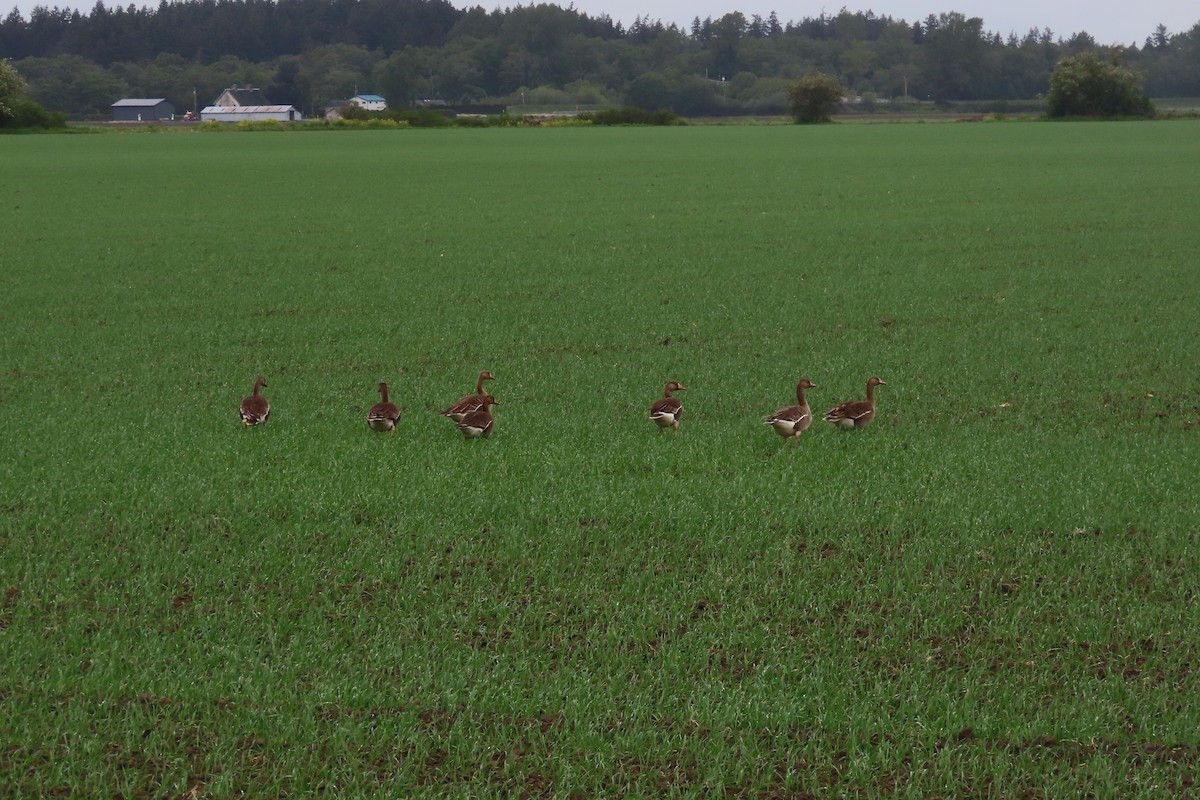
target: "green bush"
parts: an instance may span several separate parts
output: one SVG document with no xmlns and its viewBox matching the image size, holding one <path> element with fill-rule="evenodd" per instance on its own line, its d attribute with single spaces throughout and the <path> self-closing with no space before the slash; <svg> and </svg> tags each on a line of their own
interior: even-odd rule
<svg viewBox="0 0 1200 800">
<path fill-rule="evenodd" d="M 17 130 L 63 128 L 66 124 L 66 115 L 60 112 L 48 112 L 37 102 L 27 99 L 10 100 L 7 114 L 0 115 L 0 128 Z"/>
<path fill-rule="evenodd" d="M 1050 78 L 1050 88 L 1047 98 L 1047 114 L 1051 117 L 1095 117 L 1104 118 L 1127 117 L 1153 117 L 1153 106 L 1143 90 L 1139 76 L 1131 70 L 1120 65 L 1116 60 L 1102 61 L 1092 51 L 1075 56 L 1065 57 L 1058 62 Z"/>
<path fill-rule="evenodd" d="M 830 122 L 833 113 L 842 102 L 846 89 L 836 77 L 819 71 L 814 71 L 806 75 L 788 89 L 789 106 L 793 117 L 798 124 L 810 124 Z"/>
</svg>

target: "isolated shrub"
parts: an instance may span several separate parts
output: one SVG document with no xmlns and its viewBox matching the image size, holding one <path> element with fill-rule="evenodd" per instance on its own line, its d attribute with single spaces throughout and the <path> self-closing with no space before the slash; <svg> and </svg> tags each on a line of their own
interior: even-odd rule
<svg viewBox="0 0 1200 800">
<path fill-rule="evenodd" d="M 1051 117 L 1153 117 L 1153 106 L 1144 92 L 1138 75 L 1115 60 L 1100 60 L 1092 50 L 1079 55 L 1065 57 L 1058 62 L 1050 78 L 1050 88 L 1047 98 L 1047 114 Z"/>
<path fill-rule="evenodd" d="M 789 106 L 794 120 L 800 124 L 811 124 L 831 121 L 832 115 L 842 102 L 846 89 L 836 77 L 819 71 L 815 71 L 807 74 L 788 89 Z"/>
</svg>

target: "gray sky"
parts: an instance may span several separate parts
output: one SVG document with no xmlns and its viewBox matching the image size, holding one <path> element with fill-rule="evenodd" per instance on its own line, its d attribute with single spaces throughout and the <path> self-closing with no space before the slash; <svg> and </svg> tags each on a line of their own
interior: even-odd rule
<svg viewBox="0 0 1200 800">
<path fill-rule="evenodd" d="M 766 18 L 773 9 L 782 23 L 825 14 L 836 15 L 843 6 L 852 11 L 869 10 L 911 23 L 945 11 L 957 11 L 969 17 L 982 17 L 986 31 L 995 31 L 1006 37 L 1011 31 L 1022 37 L 1030 28 L 1050 28 L 1056 37 L 1068 38 L 1079 30 L 1089 32 L 1100 44 L 1141 44 L 1161 22 L 1172 33 L 1188 32 L 1200 19 L 1200 5 L 1182 0 L 958 0 L 940 6 L 921 0 L 876 0 L 859 3 L 835 0 L 823 5 L 816 0 L 661 0 L 573 0 L 576 9 L 593 17 L 604 13 L 628 26 L 637 15 L 677 23 L 686 30 L 694 17 L 717 19 L 730 11 L 740 11 L 748 18 L 756 13 Z M 86 13 L 95 5 L 95 0 L 0 0 L 0 15 L 6 15 L 14 6 L 27 18 L 36 4 L 52 8 L 77 8 Z M 459 8 L 479 5 L 489 10 L 520 5 L 532 5 L 543 0 L 450 0 Z M 105 0 L 106 7 L 128 6 L 131 0 Z M 149 3 L 133 0 L 134 6 L 157 5 L 157 0 Z M 572 0 L 559 0 L 557 5 L 571 6 Z"/>
<path fill-rule="evenodd" d="M 875 0 L 861 2 L 832 0 L 824 4 L 815 0 L 785 2 L 781 0 L 574 0 L 574 8 L 592 17 L 604 13 L 627 25 L 638 16 L 660 19 L 665 23 L 675 22 L 686 29 L 694 17 L 717 19 L 730 11 L 741 11 L 747 18 L 756 13 L 765 18 L 774 10 L 782 23 L 825 14 L 836 15 L 844 5 L 851 12 L 869 10 L 911 23 L 942 12 L 957 11 L 969 17 L 982 17 L 985 30 L 998 32 L 1006 38 L 1011 31 L 1022 37 L 1030 28 L 1050 28 L 1056 37 L 1068 38 L 1076 32 L 1086 31 L 1101 44 L 1141 44 L 1161 22 L 1172 33 L 1188 32 L 1200 19 L 1200 4 L 1178 0 L 1001 0 L 953 0 L 940 5 L 922 0 Z M 533 4 L 532 0 L 513 2 L 451 0 L 458 8 L 479 5 L 486 9 Z M 568 6 L 572 0 L 562 0 L 559 5 Z"/>
</svg>

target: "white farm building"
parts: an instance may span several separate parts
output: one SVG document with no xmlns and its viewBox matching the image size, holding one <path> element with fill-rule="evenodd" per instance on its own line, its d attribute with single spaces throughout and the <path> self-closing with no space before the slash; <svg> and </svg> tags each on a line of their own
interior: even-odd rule
<svg viewBox="0 0 1200 800">
<path fill-rule="evenodd" d="M 204 108 L 200 114 L 201 121 L 235 122 L 273 120 L 283 122 L 297 121 L 303 119 L 301 114 L 293 105 L 268 105 L 224 106 L 213 105 Z"/>
<path fill-rule="evenodd" d="M 379 95 L 373 94 L 357 94 L 347 102 L 358 106 L 368 111 L 383 111 L 387 109 L 387 103 L 385 98 Z"/>
</svg>

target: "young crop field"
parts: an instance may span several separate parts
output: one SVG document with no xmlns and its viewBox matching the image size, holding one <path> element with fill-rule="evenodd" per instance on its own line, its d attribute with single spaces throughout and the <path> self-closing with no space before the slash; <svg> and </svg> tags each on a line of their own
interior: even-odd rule
<svg viewBox="0 0 1200 800">
<path fill-rule="evenodd" d="M 1200 274 L 1200 128 L 1179 123 L 764 126 L 32 136 L 0 138 L 0 415 L 0 797 L 928 797 L 1160 797 L 1200 792 Z M 492 437 L 467 442 L 438 411 L 470 391 L 483 368 L 498 401 Z M 869 376 L 882 377 L 873 426 L 843 433 L 818 418 L 841 401 L 863 398 Z M 801 375 L 818 421 L 791 446 L 762 421 L 793 399 Z M 686 385 L 681 430 L 659 434 L 647 411 L 670 379 Z M 364 420 L 383 380 L 403 412 L 395 434 L 371 432 Z M 273 411 L 267 424 L 244 429 L 237 408 L 260 374 Z"/>
</svg>

